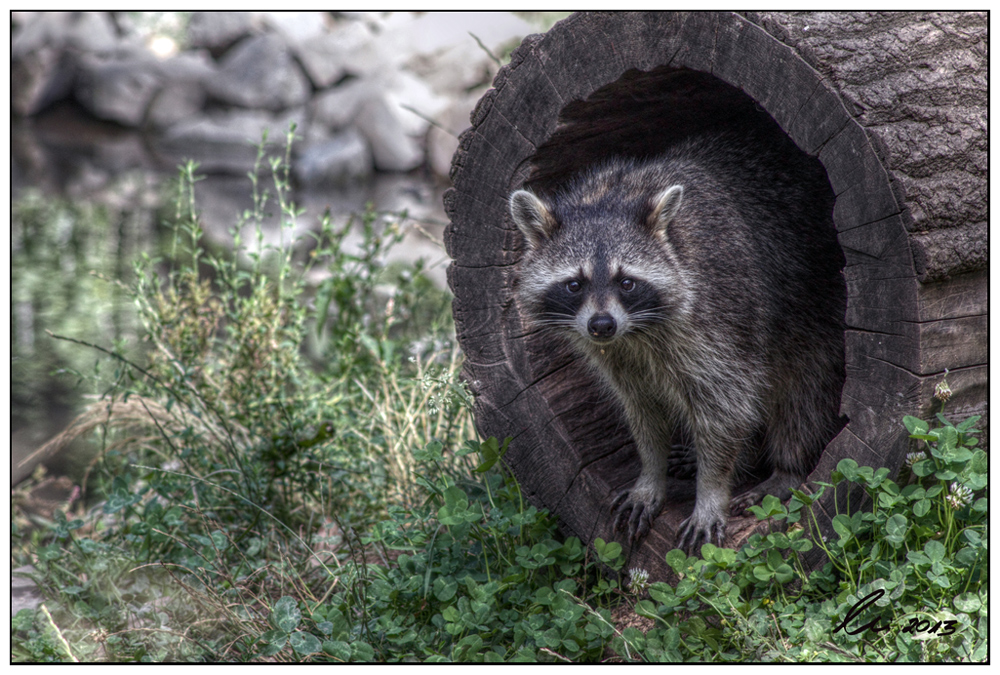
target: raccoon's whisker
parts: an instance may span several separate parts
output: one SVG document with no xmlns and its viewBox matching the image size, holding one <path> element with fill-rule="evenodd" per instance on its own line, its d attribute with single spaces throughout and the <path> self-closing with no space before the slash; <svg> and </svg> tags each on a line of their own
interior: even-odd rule
<svg viewBox="0 0 1000 675">
<path fill-rule="evenodd" d="M 638 327 L 650 327 L 655 326 L 663 322 L 666 318 L 667 314 L 664 307 L 657 307 L 636 312 L 629 315 L 629 321 Z"/>
<path fill-rule="evenodd" d="M 555 318 L 551 319 L 545 319 L 535 320 L 534 323 L 540 326 L 549 327 L 566 327 L 575 328 L 575 320 L 567 318 L 564 319 Z"/>
</svg>

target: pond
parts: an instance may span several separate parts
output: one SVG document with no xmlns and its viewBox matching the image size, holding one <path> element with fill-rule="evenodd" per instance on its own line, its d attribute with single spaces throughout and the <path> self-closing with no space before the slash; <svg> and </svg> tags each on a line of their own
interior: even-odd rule
<svg viewBox="0 0 1000 675">
<path fill-rule="evenodd" d="M 73 103 L 60 103 L 32 119 L 12 119 L 12 443 L 15 463 L 67 425 L 80 403 L 78 388 L 65 371 L 92 371 L 96 353 L 76 345 L 54 340 L 45 331 L 60 332 L 110 348 L 116 341 L 133 336 L 137 325 L 120 289 L 110 279 L 128 279 L 134 260 L 144 253 L 152 257 L 165 254 L 172 237 L 166 222 L 171 216 L 169 202 L 177 187 L 177 160 L 158 153 L 155 142 L 143 132 L 96 120 Z M 376 173 L 369 181 L 293 190 L 291 198 L 306 211 L 291 230 L 296 238 L 316 230 L 323 213 L 328 209 L 335 224 L 343 223 L 370 204 L 378 211 L 408 212 L 406 239 L 391 251 L 386 263 L 424 259 L 426 272 L 439 288 L 446 288 L 445 271 L 448 261 L 440 242 L 446 220 L 440 198 L 446 186 L 419 170 L 406 174 Z M 226 250 L 233 245 L 232 230 L 244 212 L 253 208 L 251 180 L 246 176 L 204 172 L 194 191 L 206 247 Z M 282 235 L 275 216 L 263 222 L 264 244 L 278 244 Z M 351 233 L 343 244 L 349 249 L 362 243 L 360 231 Z M 260 181 L 261 188 L 275 193 L 269 176 Z M 271 139 L 283 142 L 283 130 L 271 130 Z M 267 211 L 278 210 L 273 201 Z"/>
</svg>

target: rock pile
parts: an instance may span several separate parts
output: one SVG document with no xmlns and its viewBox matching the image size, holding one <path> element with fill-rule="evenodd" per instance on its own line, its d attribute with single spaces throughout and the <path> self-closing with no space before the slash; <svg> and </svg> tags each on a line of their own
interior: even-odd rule
<svg viewBox="0 0 1000 675">
<path fill-rule="evenodd" d="M 193 12 L 176 43 L 153 42 L 127 14 L 103 12 L 15 12 L 12 42 L 12 112 L 19 116 L 32 116 L 59 100 L 74 99 L 96 117 L 148 131 L 152 150 L 167 164 L 195 158 L 204 171 L 243 174 L 252 167 L 255 152 L 248 142 L 258 142 L 265 126 L 276 139 L 295 121 L 301 139 L 295 146 L 297 179 L 308 185 L 349 182 L 378 172 L 406 172 L 426 164 L 438 175 L 447 176 L 458 133 L 468 125 L 469 111 L 492 80 L 497 66 L 487 49 L 498 55 L 534 30 L 528 23 L 508 13 L 441 13 Z"/>
</svg>

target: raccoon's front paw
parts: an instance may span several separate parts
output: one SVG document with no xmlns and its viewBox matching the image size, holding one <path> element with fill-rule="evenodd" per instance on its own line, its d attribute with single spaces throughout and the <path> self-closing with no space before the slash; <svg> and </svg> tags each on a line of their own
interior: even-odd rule
<svg viewBox="0 0 1000 675">
<path fill-rule="evenodd" d="M 805 478 L 789 473 L 776 470 L 771 477 L 753 488 L 732 498 L 730 502 L 730 513 L 735 516 L 744 514 L 750 506 L 759 505 L 767 494 L 773 495 L 781 501 L 787 500 L 791 495 L 791 489 L 800 486 Z"/>
<path fill-rule="evenodd" d="M 690 555 L 698 554 L 702 545 L 706 543 L 712 543 L 720 547 L 724 545 L 725 537 L 726 518 L 721 512 L 710 514 L 706 517 L 698 513 L 696 508 L 696 512 L 682 523 L 679 532 L 677 547 L 683 550 Z"/>
<path fill-rule="evenodd" d="M 653 521 L 659 513 L 663 504 L 663 494 L 658 495 L 652 490 L 643 490 L 638 486 L 634 488 L 621 490 L 612 502 L 612 511 L 615 515 L 614 530 L 618 532 L 624 531 L 627 524 L 628 532 L 628 543 L 632 546 L 649 533 Z"/>
<path fill-rule="evenodd" d="M 756 489 L 751 489 L 737 496 L 733 497 L 730 503 L 730 515 L 735 516 L 747 515 L 747 511 L 750 506 L 755 506 L 760 505 L 766 493 Z"/>
</svg>

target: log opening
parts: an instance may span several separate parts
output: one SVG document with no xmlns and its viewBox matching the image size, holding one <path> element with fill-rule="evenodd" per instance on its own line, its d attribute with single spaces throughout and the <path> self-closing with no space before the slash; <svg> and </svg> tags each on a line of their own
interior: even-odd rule
<svg viewBox="0 0 1000 675">
<path fill-rule="evenodd" d="M 579 360 L 525 330 L 512 291 L 513 273 L 522 254 L 520 236 L 507 213 L 506 196 L 525 184 L 544 190 L 608 151 L 648 156 L 650 150 L 700 131 L 749 125 L 778 133 L 823 164 L 835 196 L 834 219 L 845 256 L 848 290 L 846 345 L 847 371 L 840 412 L 850 421 L 826 449 L 809 480 L 823 480 L 841 458 L 852 457 L 862 464 L 898 469 L 909 446 L 902 415 L 928 415 L 931 388 L 945 367 L 959 370 L 967 408 L 974 409 L 985 388 L 985 345 L 976 334 L 950 350 L 936 350 L 930 326 L 951 318 L 929 309 L 934 299 L 952 293 L 966 300 L 977 293 L 984 273 L 966 274 L 946 290 L 921 288 L 906 227 L 912 223 L 905 191 L 885 161 L 885 145 L 856 119 L 857 109 L 844 103 L 833 82 L 804 60 L 799 52 L 744 16 L 730 13 L 664 13 L 576 14 L 542 36 L 528 36 L 478 105 L 453 161 L 454 188 L 445 195 L 445 206 L 451 220 L 445 240 L 453 260 L 449 273 L 458 336 L 466 355 L 465 374 L 476 397 L 476 422 L 483 435 L 514 436 L 507 459 L 530 500 L 555 512 L 565 530 L 589 543 L 596 537 L 615 540 L 609 508 L 612 492 L 637 476 L 639 463 L 626 427 Z M 630 565 L 644 567 L 662 579 L 667 575 L 662 555 L 673 546 L 677 526 L 690 513 L 694 484 L 676 484 L 674 497 L 644 542 L 631 555 Z M 739 544 L 757 524 L 749 518 L 733 518 L 729 527 L 730 544 Z M 837 506 L 829 493 L 820 506 L 831 518 Z M 980 314 L 969 333 L 985 327 L 985 299 Z M 956 326 L 968 326 L 968 316 L 958 316 Z"/>
</svg>

